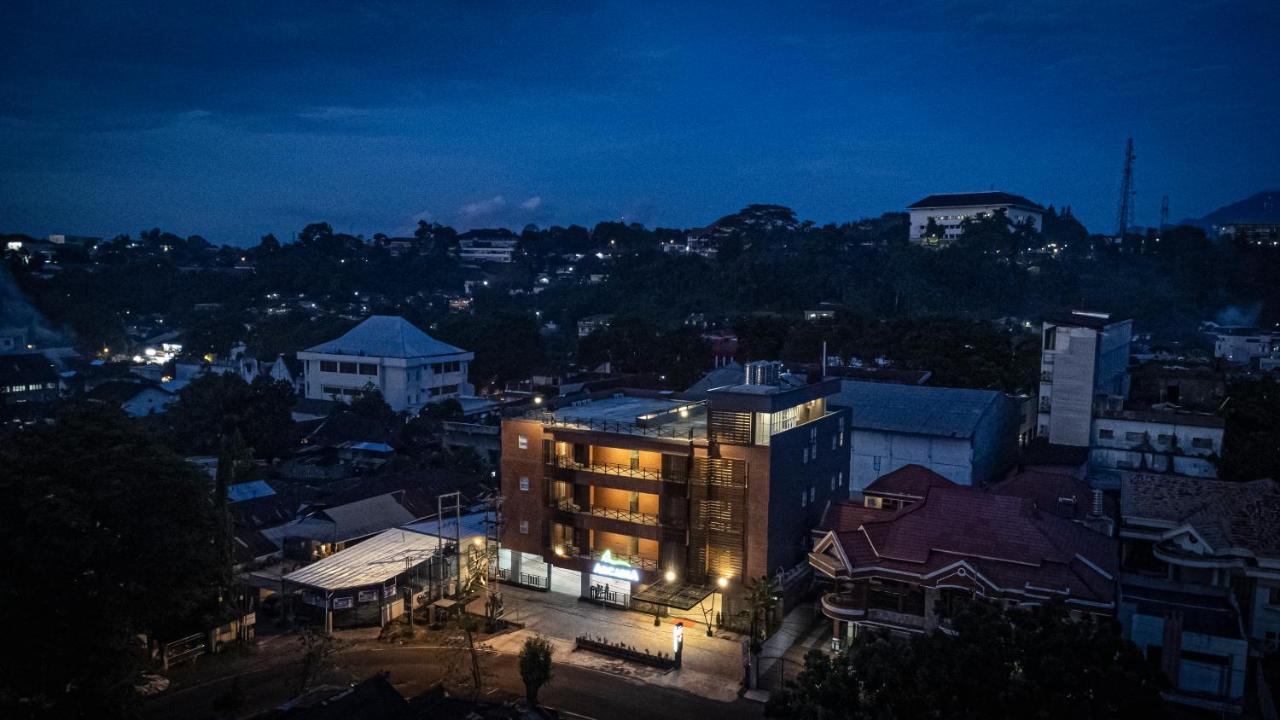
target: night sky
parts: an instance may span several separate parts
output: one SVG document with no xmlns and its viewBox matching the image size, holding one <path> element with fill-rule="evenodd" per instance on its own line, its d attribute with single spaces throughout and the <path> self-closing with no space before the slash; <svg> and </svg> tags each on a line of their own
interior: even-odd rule
<svg viewBox="0 0 1280 720">
<path fill-rule="evenodd" d="M 895 211 L 929 192 L 1001 189 L 1072 208 L 1094 232 L 1114 230 L 1124 141 L 1131 134 L 1137 146 L 1138 224 L 1157 222 L 1161 195 L 1169 195 L 1173 220 L 1196 216 L 1280 183 L 1280 2 L 1068 2 L 626 3 L 245 3 L 6 2 L 0 12 L 0 232 L 113 234 L 155 227 L 232 244 L 253 243 L 268 231 L 286 239 L 309 221 L 326 220 L 342 231 L 402 233 L 422 217 L 460 227 L 583 224 L 621 218 L 651 225 L 697 227 L 752 202 L 780 202 L 819 224 Z"/>
</svg>

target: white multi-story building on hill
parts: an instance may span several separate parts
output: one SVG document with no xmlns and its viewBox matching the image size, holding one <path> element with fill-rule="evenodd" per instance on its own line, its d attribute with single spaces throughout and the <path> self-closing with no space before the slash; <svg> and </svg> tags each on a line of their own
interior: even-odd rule
<svg viewBox="0 0 1280 720">
<path fill-rule="evenodd" d="M 908 206 L 909 220 L 909 242 L 932 247 L 940 247 L 954 242 L 962 233 L 962 223 L 966 220 L 980 218 L 1002 211 L 1013 224 L 1030 223 L 1035 230 L 1041 230 L 1044 210 L 1042 206 L 1024 197 L 1008 193 L 992 192 L 937 194 L 928 196 Z M 933 220 L 938 232 L 931 235 L 929 229 L 929 220 Z"/>
<path fill-rule="evenodd" d="M 434 339 L 400 316 L 371 316 L 341 337 L 298 353 L 298 359 L 304 363 L 305 384 L 304 394 L 307 399 L 350 401 L 365 391 L 378 390 L 393 410 L 415 412 L 428 403 L 472 394 L 472 388 L 467 381 L 469 364 L 475 354 Z"/>
</svg>

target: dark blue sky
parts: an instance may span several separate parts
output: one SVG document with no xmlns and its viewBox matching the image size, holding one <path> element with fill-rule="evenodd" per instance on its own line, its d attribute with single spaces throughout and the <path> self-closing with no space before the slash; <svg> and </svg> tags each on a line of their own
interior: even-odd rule
<svg viewBox="0 0 1280 720">
<path fill-rule="evenodd" d="M 156 227 L 241 245 L 271 231 L 283 238 L 315 219 L 358 233 L 403 232 L 423 217 L 459 226 L 590 223 L 619 218 L 666 226 L 699 226 L 751 202 L 779 202 L 818 222 L 843 221 L 899 208 L 928 192 L 998 188 L 1073 208 L 1092 230 L 1114 228 L 1124 139 L 1132 134 L 1137 145 L 1138 223 L 1156 223 L 1161 195 L 1169 194 L 1173 219 L 1194 216 L 1280 183 L 1280 4 L 1274 0 L 1198 2 L 963 2 L 487 3 L 198 3 L 24 2 L 0 3 L 0 230 L 108 235 Z"/>
</svg>

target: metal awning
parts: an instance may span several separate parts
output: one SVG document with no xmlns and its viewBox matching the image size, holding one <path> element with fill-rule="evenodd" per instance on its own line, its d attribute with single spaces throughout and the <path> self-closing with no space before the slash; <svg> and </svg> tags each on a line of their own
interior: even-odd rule
<svg viewBox="0 0 1280 720">
<path fill-rule="evenodd" d="M 655 582 L 643 590 L 632 595 L 632 600 L 683 610 L 690 610 L 699 604 L 717 590 L 714 586 L 687 582 Z"/>
</svg>

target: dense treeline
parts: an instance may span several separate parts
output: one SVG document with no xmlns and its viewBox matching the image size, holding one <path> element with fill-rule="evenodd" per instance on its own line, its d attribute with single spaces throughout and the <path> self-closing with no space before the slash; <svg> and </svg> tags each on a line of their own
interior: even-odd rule
<svg viewBox="0 0 1280 720">
<path fill-rule="evenodd" d="M 1137 330 L 1191 338 L 1198 322 L 1235 307 L 1264 324 L 1280 321 L 1280 251 L 1212 242 L 1198 228 L 1180 227 L 1116 244 L 1087 232 L 1068 210 L 1049 209 L 1041 233 L 997 217 L 970 223 L 958 243 L 936 252 L 907 245 L 905 215 L 893 214 L 852 224 L 817 226 L 778 206 L 752 206 L 699 232 L 719 251 L 715 258 L 665 251 L 664 246 L 682 246 L 687 232 L 618 223 L 522 230 L 516 263 L 479 269 L 461 266 L 451 252 L 459 238 L 453 229 L 423 222 L 409 245 L 393 255 L 385 235 L 369 240 L 335 232 L 325 223 L 309 225 L 289 244 L 268 236 L 252 249 L 214 248 L 198 236 L 185 239 L 155 230 L 106 242 L 92 266 L 72 265 L 48 280 L 32 273 L 38 266 L 11 262 L 21 287 L 54 324 L 69 329 L 84 350 L 120 344 L 131 317 L 160 312 L 185 331 L 189 350 L 222 353 L 234 340 L 247 339 L 253 352 L 265 357 L 306 346 L 346 330 L 352 318 L 378 312 L 402 314 L 443 339 L 476 351 L 478 383 L 513 379 L 576 359 L 575 321 L 589 314 L 606 313 L 634 321 L 629 333 L 645 332 L 660 357 L 682 362 L 703 352 L 675 330 L 694 312 L 750 335 L 765 324 L 772 334 L 768 342 L 743 342 L 747 356 L 813 360 L 823 338 L 841 355 L 910 361 L 909 337 L 946 329 L 940 318 L 980 321 L 1010 317 L 1037 320 L 1047 312 L 1080 307 L 1111 310 L 1134 317 Z M 838 303 L 845 311 L 834 328 L 800 328 L 794 321 L 800 312 L 823 302 Z M 482 278 L 488 283 L 473 285 L 472 314 L 450 313 L 446 296 L 462 294 L 464 280 Z M 1011 387 L 1022 383 L 984 370 L 979 379 L 957 378 L 963 384 Z M 1021 338 L 1005 335 L 1003 353 L 1016 354 Z M 959 348 L 993 341 L 981 336 L 959 342 Z M 633 353 L 632 366 L 653 364 Z M 945 362 L 927 362 L 943 376 Z M 278 314 L 263 315 L 268 305 L 279 305 Z M 322 312 L 299 306 L 304 297 Z M 588 361 L 601 355 L 587 346 Z"/>
</svg>

